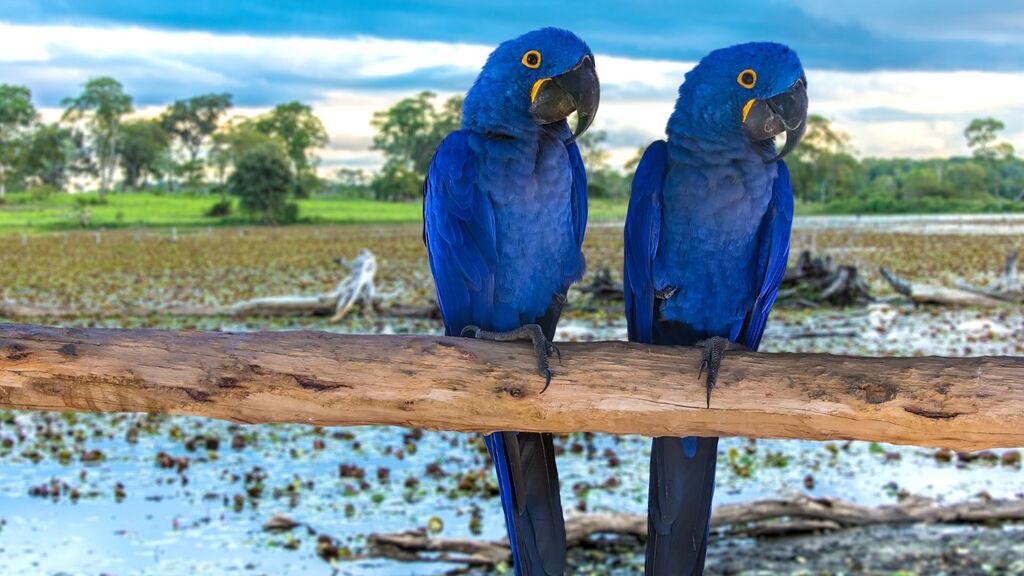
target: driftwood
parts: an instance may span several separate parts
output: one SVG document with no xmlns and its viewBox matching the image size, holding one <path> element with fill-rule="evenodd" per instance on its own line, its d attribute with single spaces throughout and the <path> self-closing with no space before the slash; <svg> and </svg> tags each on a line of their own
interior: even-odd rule
<svg viewBox="0 0 1024 576">
<path fill-rule="evenodd" d="M 880 269 L 881 274 L 897 292 L 909 298 L 916 303 L 958 306 L 993 307 L 1004 306 L 1010 303 L 1024 303 L 1024 285 L 1020 280 L 1017 266 L 1019 251 L 1013 251 L 1007 255 L 1001 275 L 993 280 L 987 288 L 977 287 L 962 281 L 957 282 L 955 288 L 908 282 L 884 267 Z"/>
<path fill-rule="evenodd" d="M 860 275 L 857 267 L 850 265 L 836 265 L 830 256 L 823 257 L 813 256 L 809 250 L 803 250 L 799 256 L 796 265 L 787 269 L 778 298 L 780 302 L 815 303 L 824 302 L 834 306 L 845 306 L 868 303 L 873 300 L 867 284 Z"/>
<path fill-rule="evenodd" d="M 878 358 L 807 354 L 728 352 L 708 409 L 704 385 L 696 379 L 702 349 L 619 342 L 561 343 L 562 362 L 553 361 L 554 379 L 543 395 L 544 379 L 536 374 L 532 347 L 527 343 L 501 343 L 464 338 L 348 335 L 297 331 L 235 334 L 191 331 L 70 329 L 0 324 L 0 409 L 189 414 L 249 423 L 289 422 L 322 425 L 391 425 L 460 431 L 606 432 L 615 434 L 729 436 L 817 439 L 854 439 L 970 450 L 1024 445 L 1024 357 L 892 357 Z"/>
<path fill-rule="evenodd" d="M 950 505 L 938 505 L 928 498 L 913 496 L 903 499 L 900 503 L 873 508 L 865 507 L 835 498 L 813 498 L 803 496 L 790 500 L 765 500 L 742 504 L 727 504 L 714 508 L 711 524 L 715 532 L 754 537 L 767 537 L 836 530 L 869 525 L 926 523 L 941 524 L 974 524 L 1024 520 L 1024 500 L 1001 500 L 971 501 Z M 423 529 L 397 533 L 369 535 L 367 556 L 419 562 L 434 561 L 481 566 L 491 566 L 512 561 L 507 540 L 478 540 L 431 537 Z M 645 539 L 647 534 L 647 515 L 621 514 L 590 514 L 567 517 L 566 522 L 567 547 L 593 545 L 595 536 L 614 536 Z"/>
</svg>

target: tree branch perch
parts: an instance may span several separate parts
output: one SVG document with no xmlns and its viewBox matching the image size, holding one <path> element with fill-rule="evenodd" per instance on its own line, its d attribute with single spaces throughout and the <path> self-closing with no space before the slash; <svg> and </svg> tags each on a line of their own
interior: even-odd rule
<svg viewBox="0 0 1024 576">
<path fill-rule="evenodd" d="M 561 344 L 563 363 L 554 365 L 555 375 L 548 392 L 538 395 L 545 382 L 534 371 L 530 345 L 425 336 L 360 336 L 310 332 L 220 333 L 143 330 L 66 329 L 24 325 L 0 325 L 0 409 L 189 414 L 248 423 L 287 422 L 344 426 L 374 424 L 464 431 L 523 430 L 561 433 L 587 431 L 622 434 L 736 436 L 830 440 L 855 439 L 969 450 L 1024 445 L 1024 358 L 1002 357 L 958 358 L 865 358 L 815 354 L 730 353 L 724 362 L 709 410 L 705 408 L 704 387 L 696 378 L 701 353 L 696 349 L 611 342 Z"/>
</svg>

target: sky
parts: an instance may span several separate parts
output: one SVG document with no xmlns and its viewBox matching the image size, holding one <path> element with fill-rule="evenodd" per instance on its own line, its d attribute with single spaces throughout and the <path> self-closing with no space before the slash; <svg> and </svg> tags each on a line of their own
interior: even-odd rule
<svg viewBox="0 0 1024 576">
<path fill-rule="evenodd" d="M 495 44 L 533 28 L 551 25 L 571 29 L 588 42 L 594 53 L 602 85 L 602 103 L 594 129 L 606 130 L 614 164 L 627 161 L 639 147 L 661 136 L 682 76 L 704 54 L 718 47 L 754 40 L 782 41 L 798 51 L 807 71 L 812 111 L 824 115 L 852 136 L 858 156 L 932 157 L 967 154 L 962 131 L 971 118 L 992 115 L 1007 123 L 1006 139 L 1024 149 L 1024 2 L 925 0 L 837 2 L 822 0 L 612 1 L 438 1 L 387 0 L 331 2 L 303 0 L 284 2 L 181 0 L 0 0 L 0 83 L 28 85 L 45 119 L 56 119 L 61 98 L 75 94 L 89 77 L 107 75 L 117 78 L 133 96 L 140 114 L 155 114 L 173 100 L 207 92 L 232 92 L 240 114 L 255 114 L 283 101 L 299 100 L 312 104 L 329 132 L 331 143 L 321 154 L 324 169 L 379 166 L 380 156 L 370 150 L 372 113 L 425 89 L 445 97 L 466 91 Z"/>
</svg>

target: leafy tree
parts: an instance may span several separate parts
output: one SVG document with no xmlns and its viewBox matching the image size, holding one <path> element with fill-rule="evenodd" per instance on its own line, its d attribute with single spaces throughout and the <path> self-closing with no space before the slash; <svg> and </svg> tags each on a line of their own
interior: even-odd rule
<svg viewBox="0 0 1024 576">
<path fill-rule="evenodd" d="M 92 168 L 85 142 L 85 136 L 80 130 L 57 123 L 39 125 L 33 132 L 24 168 L 25 176 L 37 178 L 40 182 L 60 191 L 66 187 L 69 175 L 90 172 Z"/>
<path fill-rule="evenodd" d="M 222 126 L 213 136 L 213 142 L 209 155 L 209 163 L 216 170 L 219 184 L 224 184 L 229 169 L 237 166 L 239 159 L 248 152 L 258 147 L 277 142 L 283 149 L 284 143 L 279 139 L 259 131 L 254 120 L 245 119 Z"/>
<path fill-rule="evenodd" d="M 1014 152 L 1013 146 L 1006 142 L 997 142 L 999 132 L 1005 129 L 1004 123 L 993 117 L 973 119 L 964 132 L 968 147 L 972 149 L 975 157 L 986 161 L 1003 160 L 1012 156 Z"/>
<path fill-rule="evenodd" d="M 277 106 L 272 110 L 255 120 L 255 127 L 265 135 L 278 138 L 284 143 L 286 152 L 292 163 L 292 168 L 296 174 L 307 172 L 319 162 L 312 150 L 328 145 L 328 135 L 321 121 L 313 112 L 311 106 L 298 102 L 291 102 Z"/>
<path fill-rule="evenodd" d="M 413 97 L 403 99 L 387 110 L 375 112 L 370 123 L 377 131 L 371 148 L 383 152 L 387 164 L 395 165 L 400 167 L 405 171 L 425 175 L 437 146 L 446 135 L 460 127 L 463 98 L 459 96 L 449 98 L 439 110 L 434 104 L 435 94 L 425 91 Z"/>
<path fill-rule="evenodd" d="M 969 148 L 973 150 L 974 158 L 986 164 L 990 174 L 988 191 L 998 196 L 1003 186 L 1003 180 L 1001 170 L 1001 164 L 1012 158 L 1014 154 L 1014 148 L 1010 143 L 997 141 L 999 132 L 1005 129 L 1004 123 L 997 119 L 989 117 L 973 119 L 965 129 L 964 133 Z"/>
<path fill-rule="evenodd" d="M 34 121 L 36 117 L 36 112 L 31 100 L 31 93 L 27 87 L 2 84 L 0 88 L 0 201 L 5 197 L 8 176 L 24 147 L 24 132 Z"/>
<path fill-rule="evenodd" d="M 161 118 L 162 124 L 167 133 L 179 140 L 188 152 L 192 162 L 197 161 L 202 149 L 205 140 L 217 130 L 220 118 L 232 105 L 232 95 L 228 93 L 199 95 L 185 100 L 177 100 L 165 111 Z"/>
<path fill-rule="evenodd" d="M 97 77 L 86 82 L 80 95 L 75 98 L 66 98 L 61 103 L 66 108 L 63 118 L 72 121 L 85 120 L 91 134 L 100 174 L 100 193 L 101 199 L 112 183 L 117 157 L 117 141 L 120 135 L 121 121 L 123 116 L 133 111 L 132 97 L 125 93 L 122 85 L 111 77 Z"/>
<path fill-rule="evenodd" d="M 820 115 L 812 114 L 807 119 L 808 124 L 805 135 L 800 145 L 786 161 L 793 174 L 794 195 L 805 202 L 815 198 L 824 204 L 831 199 L 852 196 L 860 186 L 863 175 L 860 164 L 854 156 L 850 136 L 843 131 L 834 129 L 828 119 Z"/>
<path fill-rule="evenodd" d="M 140 119 L 126 122 L 121 127 L 122 134 L 117 144 L 118 156 L 124 169 L 125 185 L 128 189 L 134 190 L 144 183 L 148 175 L 159 176 L 162 156 L 168 151 L 169 145 L 168 134 L 159 120 Z"/>
<path fill-rule="evenodd" d="M 295 178 L 286 152 L 277 143 L 269 143 L 255 148 L 245 153 L 239 160 L 234 171 L 228 180 L 228 189 L 231 194 L 241 197 L 240 207 L 262 223 L 275 224 L 283 224 L 294 222 L 298 215 L 298 205 L 288 202 L 295 187 Z"/>
</svg>

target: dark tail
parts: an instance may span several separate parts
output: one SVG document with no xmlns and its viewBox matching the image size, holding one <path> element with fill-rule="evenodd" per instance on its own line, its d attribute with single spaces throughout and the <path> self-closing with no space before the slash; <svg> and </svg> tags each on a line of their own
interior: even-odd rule
<svg viewBox="0 0 1024 576">
<path fill-rule="evenodd" d="M 485 436 L 485 441 L 495 465 L 510 543 L 512 550 L 516 576 L 561 576 L 565 573 L 566 541 L 552 438 L 552 434 L 503 432 Z"/>
<path fill-rule="evenodd" d="M 703 572 L 706 553 L 716 466 L 718 438 L 676 437 L 661 437 L 653 440 L 651 460 L 648 539 L 646 555 L 646 576 L 700 576 Z"/>
</svg>

